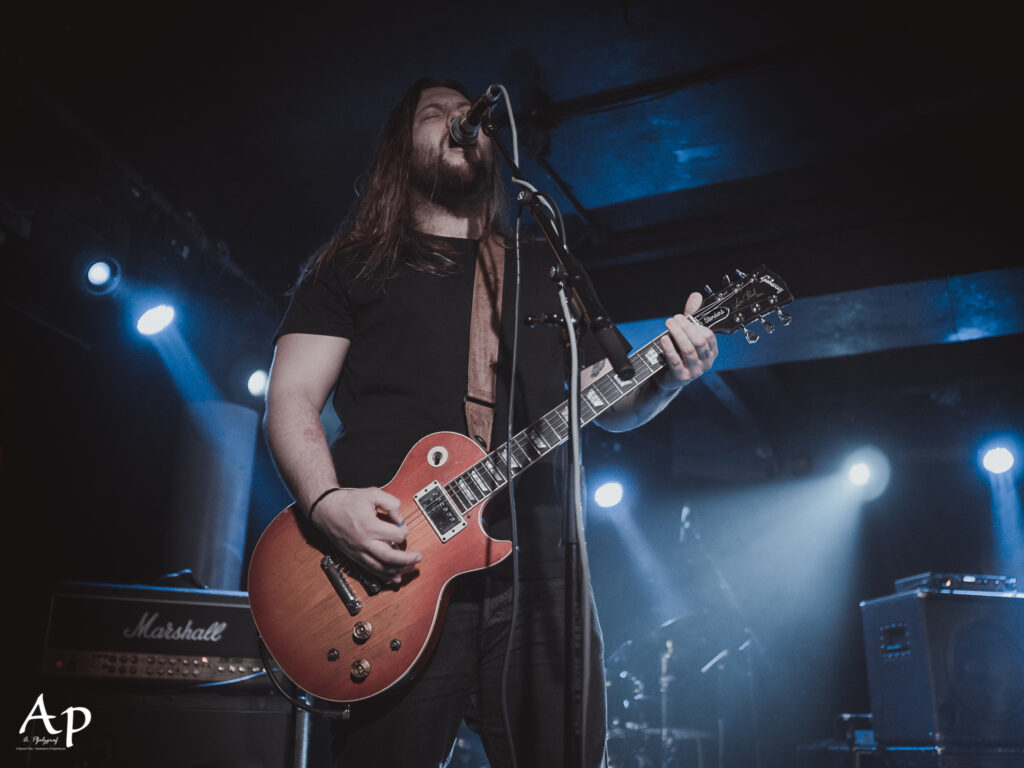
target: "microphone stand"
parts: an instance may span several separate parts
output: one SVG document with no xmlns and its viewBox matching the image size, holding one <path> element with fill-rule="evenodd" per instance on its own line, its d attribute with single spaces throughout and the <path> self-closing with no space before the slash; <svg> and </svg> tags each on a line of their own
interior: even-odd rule
<svg viewBox="0 0 1024 768">
<path fill-rule="evenodd" d="M 567 639 L 566 644 L 567 669 L 570 681 L 566 695 L 565 738 L 566 765 L 583 767 L 586 758 L 588 689 L 596 682 L 589 680 L 590 661 L 589 650 L 590 606 L 585 552 L 578 533 L 582 528 L 582 467 L 577 459 L 579 447 L 576 435 L 580 426 L 578 412 L 578 388 L 574 386 L 570 391 L 577 392 L 577 397 L 570 397 L 568 441 L 570 453 L 570 488 L 565 529 Z M 628 359 L 629 345 L 617 330 L 596 296 L 580 265 L 571 255 L 563 242 L 564 232 L 557 231 L 535 192 L 522 189 L 517 198 L 519 204 L 529 209 L 551 249 L 555 262 L 550 274 L 561 296 L 566 332 L 577 337 L 582 327 L 592 331 L 620 378 L 627 380 L 634 376 L 634 368 Z M 507 147 L 501 142 L 496 122 L 488 115 L 480 126 L 497 148 L 515 178 L 524 178 Z M 578 383 L 579 371 L 577 365 L 570 373 Z"/>
<path fill-rule="evenodd" d="M 580 265 L 563 244 L 561 235 L 557 232 L 544 211 L 537 195 L 523 189 L 518 196 L 518 202 L 528 208 L 539 226 L 553 253 L 556 263 L 565 275 L 564 282 L 569 295 L 571 308 L 584 329 L 592 332 L 619 377 L 625 380 L 633 378 L 634 369 L 628 358 L 630 346 L 618 331 L 599 300 L 588 279 L 584 276 Z M 521 172 L 508 149 L 500 140 L 497 124 L 490 116 L 481 123 L 482 130 L 493 141 L 515 178 L 523 178 Z"/>
</svg>

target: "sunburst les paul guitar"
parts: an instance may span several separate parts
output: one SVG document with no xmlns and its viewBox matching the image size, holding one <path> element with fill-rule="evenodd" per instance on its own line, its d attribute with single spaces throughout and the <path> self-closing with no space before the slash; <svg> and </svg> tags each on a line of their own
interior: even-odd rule
<svg viewBox="0 0 1024 768">
<path fill-rule="evenodd" d="M 398 585 L 381 582 L 336 549 L 291 506 L 275 517 L 257 543 L 249 566 L 248 589 L 252 613 L 263 643 L 284 674 L 301 689 L 325 701 L 355 702 L 383 693 L 414 674 L 427 659 L 440 630 L 448 600 L 448 587 L 456 576 L 497 564 L 511 553 L 511 542 L 489 538 L 485 528 L 487 502 L 504 488 L 510 475 L 514 478 L 569 437 L 567 400 L 489 454 L 467 436 L 449 432 L 434 433 L 419 440 L 409 451 L 394 478 L 383 489 L 399 499 L 408 531 L 406 547 L 422 554 L 421 566 Z M 751 343 L 758 337 L 747 325 L 759 320 L 766 332 L 773 330 L 768 314 L 775 313 L 784 325 L 790 320 L 782 310 L 793 298 L 780 277 L 762 267 L 751 275 L 742 275 L 708 297 L 693 319 L 717 333 L 728 334 L 742 329 Z M 609 372 L 581 391 L 579 413 L 582 424 L 591 422 L 665 366 L 658 337 L 629 356 L 636 373 L 628 382 Z"/>
</svg>

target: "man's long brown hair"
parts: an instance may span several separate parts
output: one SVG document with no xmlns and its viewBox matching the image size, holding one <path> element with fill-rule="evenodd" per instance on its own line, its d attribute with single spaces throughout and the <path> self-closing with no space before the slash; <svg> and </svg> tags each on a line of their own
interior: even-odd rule
<svg viewBox="0 0 1024 768">
<path fill-rule="evenodd" d="M 316 271 L 338 259 L 352 259 L 358 266 L 357 278 L 381 285 L 396 274 L 402 263 L 425 271 L 448 273 L 458 270 L 455 248 L 440 238 L 418 231 L 413 227 L 408 194 L 413 153 L 412 131 L 415 112 L 422 92 L 431 87 L 445 87 L 456 91 L 469 98 L 466 89 L 458 82 L 425 77 L 414 82 L 391 112 L 380 133 L 373 160 L 353 210 L 329 241 L 314 254 L 303 273 Z M 503 220 L 507 206 L 507 194 L 494 157 L 491 167 L 484 230 L 480 236 L 483 243 L 493 236 L 507 241 L 509 231 Z"/>
</svg>

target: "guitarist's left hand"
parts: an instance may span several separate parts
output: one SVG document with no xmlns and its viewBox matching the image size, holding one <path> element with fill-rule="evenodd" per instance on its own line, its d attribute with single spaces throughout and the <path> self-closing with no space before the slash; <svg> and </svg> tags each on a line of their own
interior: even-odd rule
<svg viewBox="0 0 1024 768">
<path fill-rule="evenodd" d="M 680 388 L 709 370 L 718 354 L 718 346 L 716 337 L 713 331 L 692 321 L 689 317 L 700 308 L 703 300 L 701 294 L 694 292 L 687 298 L 683 314 L 676 315 L 667 319 L 666 324 L 669 334 L 661 338 L 660 344 L 665 354 L 667 365 L 656 375 L 655 379 L 660 387 L 665 390 Z"/>
</svg>

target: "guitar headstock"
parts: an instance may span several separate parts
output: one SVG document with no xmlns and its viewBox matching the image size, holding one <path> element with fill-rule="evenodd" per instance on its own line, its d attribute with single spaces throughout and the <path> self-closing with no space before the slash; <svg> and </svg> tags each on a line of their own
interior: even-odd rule
<svg viewBox="0 0 1024 768">
<path fill-rule="evenodd" d="M 766 333 L 772 333 L 775 327 L 767 317 L 774 312 L 783 325 L 788 325 L 792 318 L 781 309 L 793 301 L 793 296 L 782 279 L 763 265 L 750 275 L 735 270 L 735 279 L 727 275 L 723 277 L 723 288 L 715 293 L 705 286 L 705 301 L 693 318 L 716 333 L 729 334 L 742 329 L 749 343 L 755 343 L 759 336 L 746 326 L 759 320 Z"/>
</svg>

